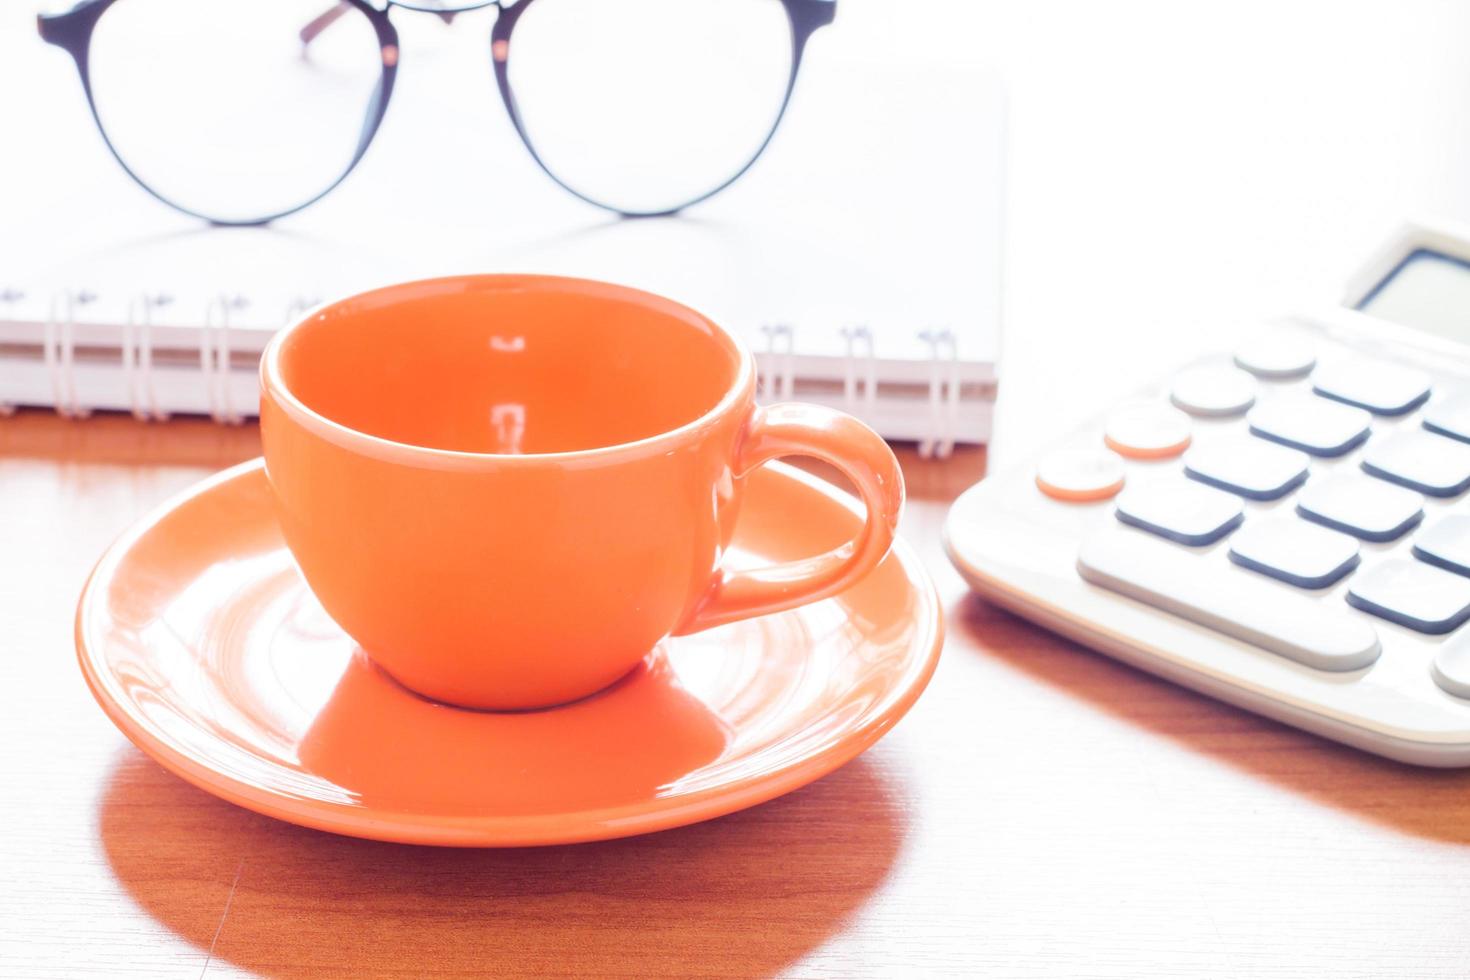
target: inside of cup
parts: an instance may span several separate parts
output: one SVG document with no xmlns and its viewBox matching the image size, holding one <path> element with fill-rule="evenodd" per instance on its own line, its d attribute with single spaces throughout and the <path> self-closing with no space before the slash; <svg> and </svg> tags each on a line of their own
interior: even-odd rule
<svg viewBox="0 0 1470 980">
<path fill-rule="evenodd" d="M 310 410 L 349 429 L 407 445 L 465 452 L 519 454 L 579 451 L 633 442 L 681 427 L 710 412 L 730 390 L 740 373 L 741 355 L 727 336 L 703 317 L 670 301 L 612 285 L 554 278 L 485 276 L 431 281 L 383 289 L 331 305 L 290 331 L 278 353 L 279 377 L 289 391 Z"/>
</svg>

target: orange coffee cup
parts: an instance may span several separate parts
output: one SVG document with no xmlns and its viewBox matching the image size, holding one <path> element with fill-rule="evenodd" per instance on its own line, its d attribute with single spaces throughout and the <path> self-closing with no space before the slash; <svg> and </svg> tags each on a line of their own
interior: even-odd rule
<svg viewBox="0 0 1470 980">
<path fill-rule="evenodd" d="M 379 666 L 408 688 L 433 699 L 476 708 L 519 709 L 554 705 L 592 694 L 627 674 L 664 638 L 813 602 L 838 592 L 871 570 L 887 554 L 902 505 L 904 484 L 895 458 L 881 438 L 849 415 L 802 403 L 756 407 L 754 359 L 729 333 L 687 307 L 635 289 L 569 278 L 485 275 L 428 280 L 383 288 L 319 308 L 274 337 L 263 356 L 261 422 L 266 465 L 285 539 L 321 605 Z M 867 521 L 856 539 L 828 553 L 768 568 L 738 571 L 721 565 L 738 516 L 745 474 L 775 457 L 797 454 L 821 457 L 848 475 L 867 507 Z"/>
</svg>

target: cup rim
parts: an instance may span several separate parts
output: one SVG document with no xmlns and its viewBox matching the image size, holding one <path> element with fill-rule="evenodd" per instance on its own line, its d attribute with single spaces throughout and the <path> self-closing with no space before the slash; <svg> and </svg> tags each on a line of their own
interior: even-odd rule
<svg viewBox="0 0 1470 980">
<path fill-rule="evenodd" d="M 405 281 L 359 292 L 315 305 L 272 336 L 262 354 L 260 372 L 261 390 L 295 423 L 342 448 L 392 462 L 471 468 L 481 465 L 534 465 L 548 462 L 605 461 L 621 456 L 642 455 L 670 444 L 682 444 L 693 434 L 713 426 L 753 392 L 755 369 L 753 356 L 735 336 L 708 317 L 677 301 L 637 288 L 592 279 L 536 274 L 468 274 Z M 702 322 L 737 360 L 736 374 L 717 403 L 703 414 L 676 427 L 636 440 L 585 449 L 540 453 L 508 454 L 445 449 L 395 441 L 344 425 L 307 406 L 287 385 L 281 362 L 283 346 L 293 334 L 336 307 L 406 290 L 429 294 L 463 284 L 481 284 L 491 287 L 513 288 L 517 286 L 548 287 L 663 308 L 662 312 Z"/>
</svg>

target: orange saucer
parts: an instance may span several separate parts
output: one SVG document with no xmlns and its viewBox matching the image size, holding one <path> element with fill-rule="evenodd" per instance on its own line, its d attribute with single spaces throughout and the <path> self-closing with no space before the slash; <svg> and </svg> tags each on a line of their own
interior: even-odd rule
<svg viewBox="0 0 1470 980">
<path fill-rule="evenodd" d="M 140 748 L 183 779 L 236 804 L 298 824 L 355 836 L 421 844 L 491 846 L 555 844 L 626 836 L 697 822 L 756 804 L 813 781 L 853 759 L 885 733 L 913 705 L 935 668 L 942 640 L 941 610 L 934 589 L 913 552 L 902 541 L 870 576 L 838 597 L 787 612 L 666 641 L 636 671 L 600 694 L 565 707 L 521 713 L 476 713 L 427 701 L 402 688 L 372 665 L 315 603 L 282 541 L 259 460 L 224 471 L 163 506 L 107 551 L 81 595 L 76 627 L 80 662 L 88 683 L 107 714 Z M 758 566 L 810 555 L 847 541 L 862 521 L 844 496 L 803 472 L 777 463 L 753 472 L 731 556 Z M 577 615 L 575 583 L 567 583 L 567 615 Z"/>
</svg>

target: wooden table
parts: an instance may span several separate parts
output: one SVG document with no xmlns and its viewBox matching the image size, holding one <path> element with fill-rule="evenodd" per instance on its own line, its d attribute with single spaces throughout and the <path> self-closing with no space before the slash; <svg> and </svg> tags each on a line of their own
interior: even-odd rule
<svg viewBox="0 0 1470 980">
<path fill-rule="evenodd" d="M 256 431 L 188 421 L 149 427 L 118 416 L 74 423 L 34 411 L 0 421 L 0 677 L 5 695 L 0 730 L 0 974 L 30 977 L 365 976 L 817 977 L 974 976 L 1465 976 L 1469 973 L 1470 773 L 1415 770 L 1350 751 L 1178 689 L 1047 634 L 970 596 L 942 557 L 938 535 L 948 500 L 982 473 L 985 453 L 972 450 L 943 465 L 903 453 L 911 494 L 904 531 L 920 548 L 945 597 L 950 635 L 937 675 L 914 711 L 870 753 L 824 780 L 767 805 L 686 829 L 602 844 L 515 851 L 459 851 L 378 844 L 301 829 L 229 805 L 167 774 L 128 743 L 95 706 L 75 666 L 70 629 L 75 598 L 95 557 L 114 535 L 172 491 L 259 451 Z"/>
</svg>

